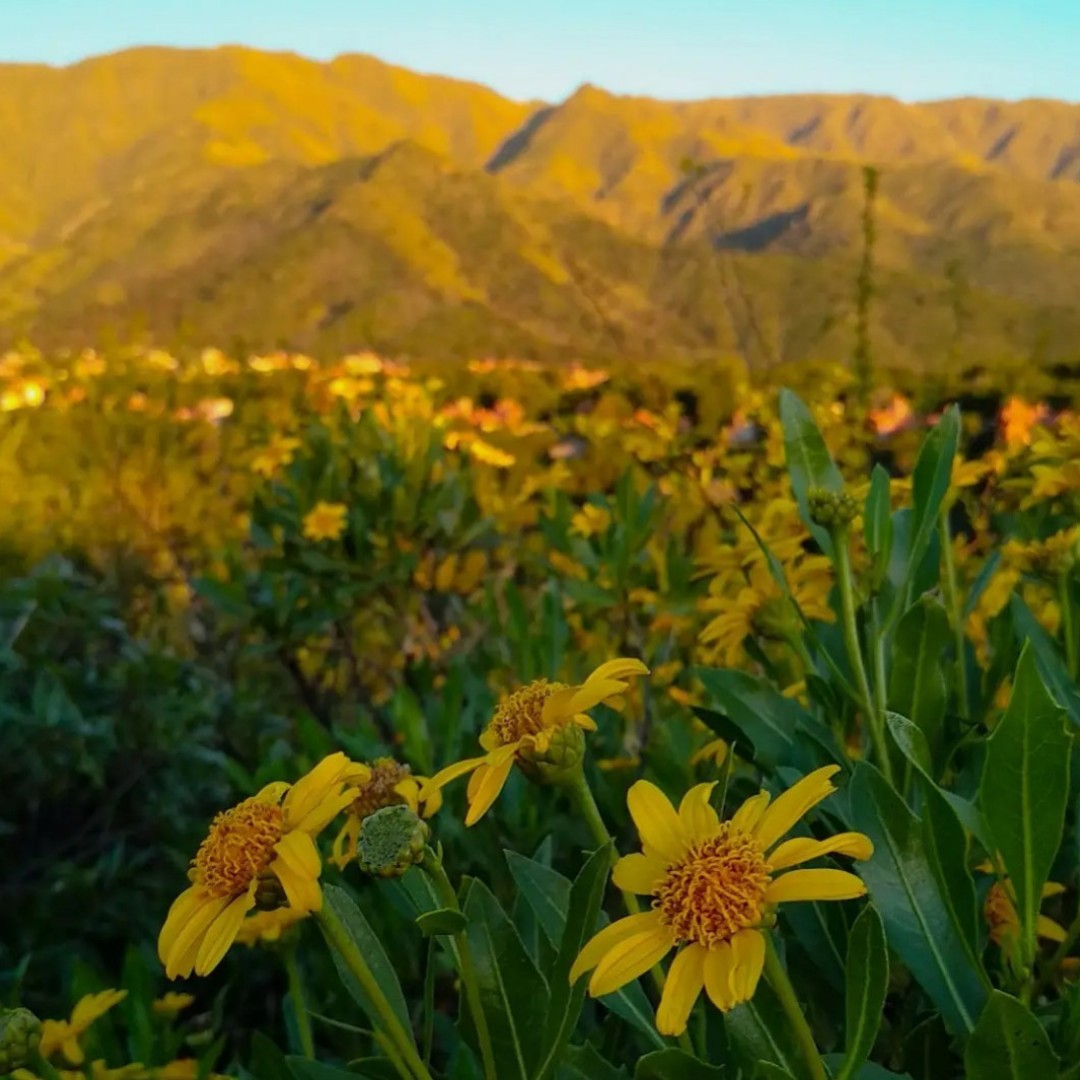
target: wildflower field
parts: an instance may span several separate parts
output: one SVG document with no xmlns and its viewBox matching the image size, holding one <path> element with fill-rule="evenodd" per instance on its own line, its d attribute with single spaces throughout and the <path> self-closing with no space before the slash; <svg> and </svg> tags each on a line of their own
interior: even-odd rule
<svg viewBox="0 0 1080 1080">
<path fill-rule="evenodd" d="M 954 380 L 896 375 L 869 385 L 846 369 L 807 365 L 751 377 L 738 363 L 589 366 L 489 359 L 451 366 L 352 356 L 172 354 L 137 349 L 47 357 L 25 347 L 0 359 L 0 1076 L 45 1080 L 232 1077 L 242 1080 L 577 1080 L 1080 1079 L 1080 770 L 1072 762 L 1080 714 L 1080 385 L 1070 371 L 969 371 Z"/>
</svg>

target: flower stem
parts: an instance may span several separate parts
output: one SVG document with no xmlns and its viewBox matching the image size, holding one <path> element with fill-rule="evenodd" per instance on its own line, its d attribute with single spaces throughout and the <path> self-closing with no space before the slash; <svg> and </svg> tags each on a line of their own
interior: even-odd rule
<svg viewBox="0 0 1080 1080">
<path fill-rule="evenodd" d="M 301 1048 L 304 1058 L 314 1061 L 315 1053 L 311 1021 L 307 1009 L 304 991 L 296 956 L 296 944 L 292 943 L 284 949 L 283 960 L 287 978 L 291 1008 L 296 1025 Z"/>
<path fill-rule="evenodd" d="M 456 957 L 466 999 L 476 1032 L 484 1070 L 485 1080 L 498 1080 L 494 1052 L 489 1028 L 481 997 L 475 968 L 466 932 L 461 931 L 452 936 L 456 947 Z M 428 847 L 422 866 L 434 884 L 447 908 L 456 911 L 460 911 L 457 895 L 439 858 L 432 849 Z"/>
<path fill-rule="evenodd" d="M 954 637 L 956 693 L 959 716 L 965 720 L 969 719 L 969 694 L 965 653 L 965 635 L 961 599 L 952 544 L 952 538 L 947 508 L 941 512 L 940 529 L 944 576 L 942 584 Z"/>
<path fill-rule="evenodd" d="M 327 904 L 315 916 L 326 937 L 373 1006 L 383 1035 L 392 1045 L 401 1060 L 394 1063 L 405 1080 L 432 1080 L 430 1073 L 422 1061 L 412 1040 L 382 990 L 361 952 L 332 908 Z"/>
<path fill-rule="evenodd" d="M 856 679 L 856 687 L 869 729 L 879 767 L 891 786 L 895 785 L 884 725 L 884 713 L 879 710 L 872 694 L 858 634 L 854 585 L 850 554 L 848 530 L 846 526 L 833 529 L 833 560 L 841 602 L 842 627 L 846 650 Z"/>
<path fill-rule="evenodd" d="M 798 1043 L 811 1077 L 815 1080 L 829 1080 L 811 1029 L 799 1005 L 794 989 L 775 949 L 771 932 L 765 932 L 766 949 L 764 973 L 770 985 L 776 993 Z"/>
</svg>

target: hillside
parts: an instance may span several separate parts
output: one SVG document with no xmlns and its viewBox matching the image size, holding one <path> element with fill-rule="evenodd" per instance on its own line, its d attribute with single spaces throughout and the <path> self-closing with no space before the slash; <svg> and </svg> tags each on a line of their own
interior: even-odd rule
<svg viewBox="0 0 1080 1080">
<path fill-rule="evenodd" d="M 969 100 L 910 105 L 883 98 L 811 95 L 676 103 L 618 96 L 587 85 L 558 105 L 512 102 L 479 85 L 404 71 L 369 57 L 345 56 L 324 65 L 290 55 L 229 48 L 210 51 L 139 49 L 62 68 L 0 64 L 0 342 L 26 334 L 49 346 L 141 333 L 171 344 L 242 340 L 249 344 L 455 355 L 495 352 L 700 356 L 737 351 L 756 364 L 848 353 L 865 163 L 880 167 L 877 346 L 890 362 L 935 366 L 947 354 L 980 361 L 1010 354 L 1052 359 L 1076 355 L 1080 332 L 1080 105 Z"/>
</svg>

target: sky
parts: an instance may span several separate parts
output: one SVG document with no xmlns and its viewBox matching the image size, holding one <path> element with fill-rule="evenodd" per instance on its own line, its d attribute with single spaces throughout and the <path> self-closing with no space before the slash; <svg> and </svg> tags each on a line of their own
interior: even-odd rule
<svg viewBox="0 0 1080 1080">
<path fill-rule="evenodd" d="M 1080 102 L 1080 0 L 739 0 L 457 0 L 0 0 L 0 61 L 65 63 L 135 45 L 213 46 L 227 43 L 293 51 L 322 60 L 344 52 L 364 52 L 413 69 L 481 81 L 514 98 L 558 100 L 586 81 L 616 92 L 680 99 L 762 93 L 818 91 L 887 93 L 908 101 L 971 95 L 1010 98 L 1053 97 Z"/>
</svg>

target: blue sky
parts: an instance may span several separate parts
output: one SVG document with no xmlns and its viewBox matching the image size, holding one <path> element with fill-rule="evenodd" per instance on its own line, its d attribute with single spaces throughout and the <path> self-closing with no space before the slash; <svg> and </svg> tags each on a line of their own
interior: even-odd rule
<svg viewBox="0 0 1080 1080">
<path fill-rule="evenodd" d="M 558 99 L 586 80 L 618 92 L 677 98 L 820 90 L 881 92 L 912 100 L 971 94 L 1012 98 L 1038 96 L 1080 101 L 1080 0 L 981 0 L 739 0 L 546 0 L 120 0 L 0 0 L 0 60 L 63 63 L 137 44 L 201 46 L 238 43 L 325 58 L 344 52 L 366 52 L 416 69 L 478 80 L 514 97 Z"/>
</svg>

